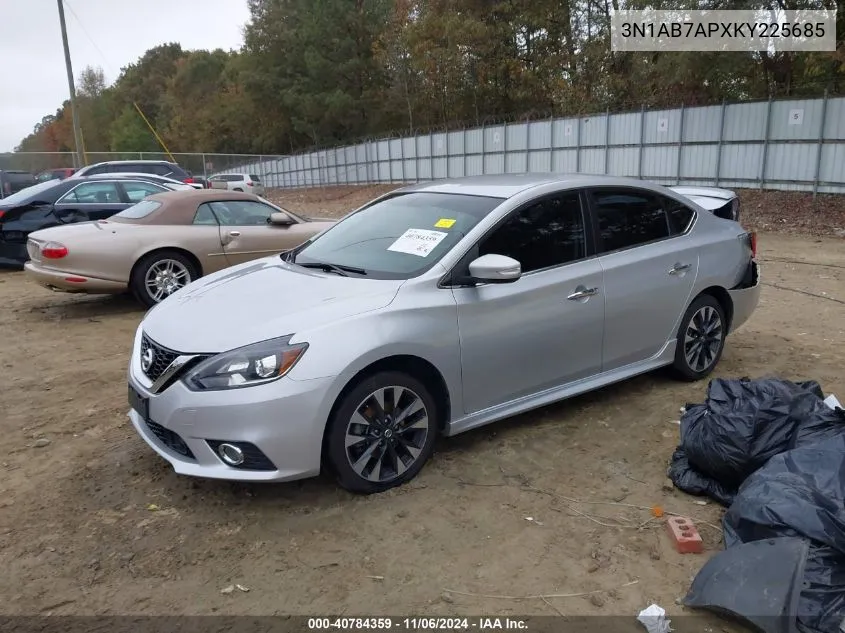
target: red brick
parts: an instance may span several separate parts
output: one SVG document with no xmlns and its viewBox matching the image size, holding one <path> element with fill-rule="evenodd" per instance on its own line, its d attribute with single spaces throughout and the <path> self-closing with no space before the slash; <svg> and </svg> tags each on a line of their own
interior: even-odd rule
<svg viewBox="0 0 845 633">
<path fill-rule="evenodd" d="M 673 516 L 668 519 L 666 523 L 668 533 L 675 547 L 679 553 L 701 553 L 703 550 L 703 542 L 699 533 L 691 519 L 684 517 L 677 517 Z"/>
</svg>

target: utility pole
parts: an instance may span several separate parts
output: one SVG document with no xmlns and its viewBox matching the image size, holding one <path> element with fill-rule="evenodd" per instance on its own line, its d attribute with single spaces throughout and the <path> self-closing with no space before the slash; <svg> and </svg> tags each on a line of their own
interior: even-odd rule
<svg viewBox="0 0 845 633">
<path fill-rule="evenodd" d="M 83 150 L 83 145 L 80 125 L 76 108 L 76 95 L 72 65 L 69 49 L 64 11 L 63 4 L 63 0 L 57 0 L 66 67 L 70 95 L 70 99 L 72 118 L 77 160 L 77 166 L 81 167 L 85 165 Z"/>
</svg>

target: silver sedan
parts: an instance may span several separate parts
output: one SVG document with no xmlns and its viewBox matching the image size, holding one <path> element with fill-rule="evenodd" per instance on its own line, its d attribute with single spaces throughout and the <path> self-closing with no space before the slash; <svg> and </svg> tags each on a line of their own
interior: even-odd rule
<svg viewBox="0 0 845 633">
<path fill-rule="evenodd" d="M 705 378 L 719 362 L 727 336 L 745 323 L 759 302 L 760 272 L 755 260 L 756 237 L 731 218 L 719 217 L 680 192 L 638 180 L 546 174 L 479 177 L 418 184 L 381 196 L 292 251 L 226 269 L 193 282 L 152 309 L 138 326 L 128 373 L 131 422 L 145 441 L 181 474 L 244 481 L 285 481 L 316 475 L 325 465 L 345 488 L 362 494 L 382 491 L 414 478 L 432 453 L 437 435 L 450 436 L 667 365 L 684 381 Z"/>
</svg>

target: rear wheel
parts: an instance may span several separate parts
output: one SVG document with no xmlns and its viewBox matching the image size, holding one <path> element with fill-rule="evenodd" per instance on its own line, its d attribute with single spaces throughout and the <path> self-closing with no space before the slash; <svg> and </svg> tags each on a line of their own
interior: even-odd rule
<svg viewBox="0 0 845 633">
<path fill-rule="evenodd" d="M 681 379 L 691 381 L 702 379 L 711 373 L 720 359 L 724 348 L 727 331 L 725 315 L 721 304 L 712 295 L 704 294 L 695 299 L 685 313 L 678 332 L 675 358 L 673 366 L 675 373 Z"/>
<path fill-rule="evenodd" d="M 240 187 L 232 189 L 237 192 L 241 192 L 245 191 L 241 188 Z"/>
<path fill-rule="evenodd" d="M 436 402 L 422 382 L 404 373 L 390 371 L 375 374 L 363 380 L 344 396 L 331 419 L 327 433 L 326 455 L 340 485 L 351 492 L 367 494 L 385 491 L 408 481 L 417 475 L 433 452 L 439 422 Z"/>
<path fill-rule="evenodd" d="M 152 307 L 199 277 L 199 273 L 194 263 L 184 255 L 175 251 L 159 251 L 143 257 L 138 263 L 133 271 L 130 283 L 130 288 L 136 299 L 148 307 Z"/>
</svg>

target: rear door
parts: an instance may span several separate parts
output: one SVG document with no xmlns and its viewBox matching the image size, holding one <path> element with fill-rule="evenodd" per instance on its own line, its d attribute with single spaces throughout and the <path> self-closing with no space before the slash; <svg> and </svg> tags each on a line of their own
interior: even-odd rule
<svg viewBox="0 0 845 633">
<path fill-rule="evenodd" d="M 689 230 L 694 220 L 694 211 L 668 198 L 644 189 L 632 188 L 596 188 L 589 193 L 594 218 L 599 259 L 604 272 L 604 285 L 606 313 L 602 361 L 603 372 L 612 370 L 656 356 L 668 341 L 675 338 L 679 321 L 689 302 L 699 265 L 698 252 L 689 235 Z"/>
<path fill-rule="evenodd" d="M 94 182 L 84 182 L 74 187 L 58 200 L 54 206 L 54 213 L 61 223 L 68 223 L 104 219 L 130 206 L 125 202 L 117 183 L 113 181 L 98 181 Z"/>
<path fill-rule="evenodd" d="M 271 214 L 277 212 L 275 208 L 261 202 L 249 200 L 213 201 L 210 205 L 221 227 L 221 236 L 227 261 L 232 265 L 275 254 L 295 247 L 309 238 L 313 232 L 306 223 L 300 223 L 290 215 L 293 224 L 281 226 L 269 224 Z"/>
</svg>

